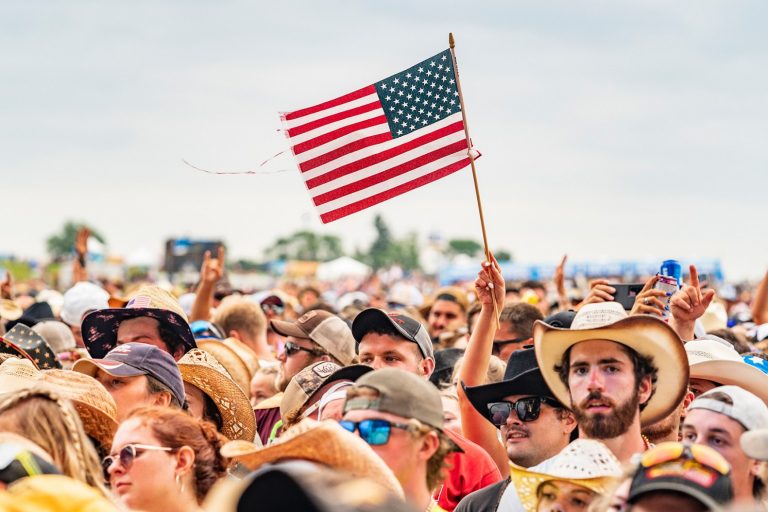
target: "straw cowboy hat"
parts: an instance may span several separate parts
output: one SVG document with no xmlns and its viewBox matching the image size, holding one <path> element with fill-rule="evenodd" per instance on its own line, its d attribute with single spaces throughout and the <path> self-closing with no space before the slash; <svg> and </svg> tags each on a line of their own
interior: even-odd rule
<svg viewBox="0 0 768 512">
<path fill-rule="evenodd" d="M 257 354 L 248 346 L 239 340 L 231 337 L 222 340 L 221 342 L 235 352 L 238 356 L 245 364 L 248 369 L 250 379 L 260 367 L 260 366 Z"/>
<path fill-rule="evenodd" d="M 42 369 L 61 368 L 61 364 L 56 357 L 56 355 L 51 347 L 42 336 L 25 325 L 17 323 L 14 327 L 0 337 L 0 352 L 9 353 L 23 357 L 28 359 L 34 363 L 35 367 Z"/>
<path fill-rule="evenodd" d="M 721 385 L 736 385 L 754 394 L 768 404 L 768 375 L 757 368 L 746 363 L 729 342 L 712 335 L 708 335 L 704 338 L 696 339 L 685 344 L 685 350 L 687 354 L 690 367 L 690 379 L 701 379 L 711 381 Z"/>
<path fill-rule="evenodd" d="M 80 417 L 85 431 L 105 448 L 111 447 L 113 437 L 118 427 L 117 416 L 117 407 L 115 401 L 103 385 L 90 376 L 81 373 L 68 370 L 47 370 L 42 372 L 38 381 L 50 386 L 64 398 L 71 400 Z"/>
<path fill-rule="evenodd" d="M 546 473 L 531 471 L 510 462 L 510 475 L 521 503 L 526 512 L 532 512 L 536 510 L 538 503 L 538 488 L 547 481 L 562 481 L 583 487 L 600 495 L 605 494 L 622 474 L 620 463 L 613 454 L 603 443 L 594 440 L 578 439 L 568 445 L 559 453 L 547 461 L 546 465 L 547 469 Z"/>
<path fill-rule="evenodd" d="M 23 310 L 17 303 L 12 300 L 6 299 L 2 299 L 0 302 L 0 320 L 7 321 L 14 321 L 19 319 L 23 314 Z"/>
<path fill-rule="evenodd" d="M 216 360 L 215 356 L 199 348 L 190 350 L 177 363 L 184 382 L 198 388 L 213 401 L 220 413 L 223 421 L 222 434 L 230 440 L 239 440 L 252 441 L 256 434 L 256 421 L 249 399 L 231 377 L 225 368 Z"/>
<path fill-rule="evenodd" d="M 28 359 L 11 358 L 0 365 L 0 390 L 5 394 L 33 387 L 51 390 L 59 396 L 72 402 L 83 424 L 85 432 L 99 443 L 102 447 L 109 448 L 118 425 L 116 418 L 116 405 L 114 399 L 100 383 L 87 375 L 71 371 L 58 369 L 38 371 Z"/>
<path fill-rule="evenodd" d="M 185 352 L 197 346 L 194 337 L 188 323 L 187 318 L 177 300 L 168 292 L 157 286 L 144 286 L 136 291 L 131 295 L 125 307 L 96 310 L 86 315 L 82 322 L 82 332 L 84 341 L 89 352 L 94 359 L 102 359 L 117 343 L 117 331 L 120 323 L 125 320 L 141 317 L 148 317 L 156 319 L 176 334 L 181 341 Z"/>
<path fill-rule="evenodd" d="M 586 304 L 579 311 L 574 319 L 570 329 L 555 328 L 537 320 L 533 329 L 535 354 L 544 379 L 556 398 L 563 404 L 571 405 L 569 390 L 560 378 L 554 367 L 560 364 L 566 351 L 580 342 L 592 340 L 607 340 L 622 344 L 634 350 L 640 355 L 652 358 L 654 366 L 658 369 L 657 388 L 639 415 L 643 426 L 651 424 L 669 415 L 681 402 L 688 386 L 689 368 L 683 343 L 674 330 L 664 321 L 648 315 L 628 316 L 622 305 L 615 302 Z"/>
<path fill-rule="evenodd" d="M 247 364 L 243 360 L 231 347 L 216 339 L 197 339 L 198 348 L 213 355 L 217 362 L 224 367 L 233 380 L 246 395 L 250 396 L 250 386 L 251 374 Z"/>
<path fill-rule="evenodd" d="M 236 460 L 252 471 L 268 463 L 292 459 L 306 460 L 319 463 L 351 474 L 358 477 L 368 478 L 382 485 L 402 498 L 403 492 L 398 481 L 390 469 L 365 441 L 356 435 L 345 430 L 336 422 L 331 420 L 319 422 L 310 419 L 306 419 L 284 432 L 273 444 L 262 447 L 243 441 L 232 441 L 224 445 L 220 451 L 223 456 Z"/>
</svg>

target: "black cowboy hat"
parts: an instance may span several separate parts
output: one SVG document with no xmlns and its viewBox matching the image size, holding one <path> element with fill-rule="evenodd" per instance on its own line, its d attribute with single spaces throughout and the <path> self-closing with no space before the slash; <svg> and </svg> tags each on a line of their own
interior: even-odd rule
<svg viewBox="0 0 768 512">
<path fill-rule="evenodd" d="M 488 408 L 489 403 L 497 402 L 510 395 L 524 395 L 549 397 L 554 399 L 554 395 L 547 385 L 540 371 L 533 348 L 527 348 L 513 352 L 508 361 L 503 380 L 495 383 L 470 387 L 466 387 L 462 381 L 461 385 L 471 404 L 483 417 L 492 422 Z"/>
</svg>

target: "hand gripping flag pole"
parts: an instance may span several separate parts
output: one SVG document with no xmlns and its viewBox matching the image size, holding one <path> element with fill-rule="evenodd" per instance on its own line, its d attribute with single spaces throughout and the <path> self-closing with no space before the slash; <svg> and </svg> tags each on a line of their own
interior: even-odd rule
<svg viewBox="0 0 768 512">
<path fill-rule="evenodd" d="M 468 127 L 465 105 L 462 92 L 458 67 L 455 52 L 455 42 L 453 34 L 449 32 L 449 42 L 451 57 L 456 79 L 456 87 L 460 104 L 469 157 L 480 220 L 485 254 L 486 260 L 492 265 L 494 264 L 491 258 L 485 224 L 481 198 L 480 195 L 477 175 L 475 163 L 476 153 L 473 149 Z M 499 313 L 495 298 L 495 289 L 490 289 L 497 328 L 499 328 Z"/>
</svg>

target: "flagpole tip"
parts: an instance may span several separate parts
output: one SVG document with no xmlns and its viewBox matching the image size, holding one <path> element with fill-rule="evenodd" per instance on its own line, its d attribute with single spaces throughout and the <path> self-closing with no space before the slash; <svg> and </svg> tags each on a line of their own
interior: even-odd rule
<svg viewBox="0 0 768 512">
<path fill-rule="evenodd" d="M 452 32 L 450 32 L 449 35 L 449 45 L 452 50 L 455 46 L 455 42 L 454 37 Z"/>
</svg>

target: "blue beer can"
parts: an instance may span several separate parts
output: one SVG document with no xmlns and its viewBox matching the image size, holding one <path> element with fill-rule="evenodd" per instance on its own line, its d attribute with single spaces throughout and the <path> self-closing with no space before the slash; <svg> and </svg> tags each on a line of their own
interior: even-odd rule
<svg viewBox="0 0 768 512">
<path fill-rule="evenodd" d="M 679 286 L 683 285 L 682 284 L 682 268 L 678 260 L 671 259 L 663 261 L 663 262 L 660 268 L 660 274 L 666 276 L 675 278 Z"/>
</svg>

